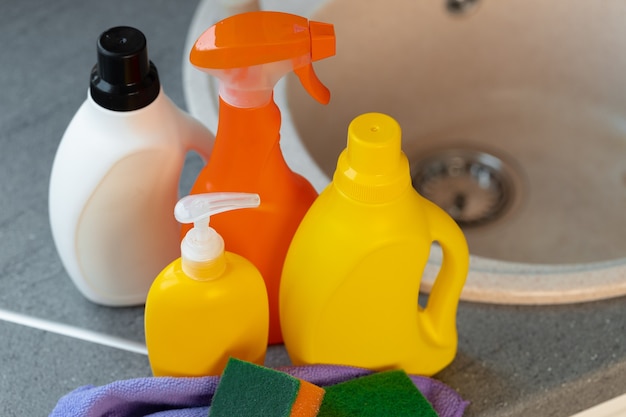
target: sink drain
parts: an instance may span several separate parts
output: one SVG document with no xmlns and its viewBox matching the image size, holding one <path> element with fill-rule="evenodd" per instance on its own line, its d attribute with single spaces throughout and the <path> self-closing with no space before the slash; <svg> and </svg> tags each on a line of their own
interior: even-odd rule
<svg viewBox="0 0 626 417">
<path fill-rule="evenodd" d="M 501 217 L 512 204 L 514 188 L 509 168 L 504 164 L 502 160 L 489 153 L 466 149 L 447 149 L 430 154 L 414 163 L 412 167 L 412 175 L 413 185 L 420 194 L 442 208 L 462 227 L 481 225 Z"/>
<path fill-rule="evenodd" d="M 472 10 L 477 6 L 478 0 L 446 0 L 445 4 L 447 9 L 449 13 L 456 14 L 465 14 Z"/>
</svg>

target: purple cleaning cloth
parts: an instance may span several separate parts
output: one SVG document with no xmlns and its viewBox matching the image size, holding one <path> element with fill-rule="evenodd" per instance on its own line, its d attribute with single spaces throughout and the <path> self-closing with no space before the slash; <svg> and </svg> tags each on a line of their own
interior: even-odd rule
<svg viewBox="0 0 626 417">
<path fill-rule="evenodd" d="M 160 417 L 206 417 L 216 388 L 219 382 L 219 377 L 178 378 L 170 377 L 149 377 L 118 381 L 102 386 L 83 386 L 69 393 L 60 399 L 49 417 L 137 417 L 141 416 Z M 440 417 L 461 417 L 468 404 L 458 393 L 441 382 L 425 377 L 411 375 L 410 377 L 416 386 L 428 400 Z M 327 365 L 312 365 L 296 367 L 282 367 L 278 370 L 320 386 L 328 386 L 370 374 L 372 371 L 354 367 Z"/>
</svg>

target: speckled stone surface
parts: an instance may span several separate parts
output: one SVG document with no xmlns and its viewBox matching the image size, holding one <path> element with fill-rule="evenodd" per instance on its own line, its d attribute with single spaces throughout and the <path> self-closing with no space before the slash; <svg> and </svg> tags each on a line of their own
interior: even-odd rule
<svg viewBox="0 0 626 417">
<path fill-rule="evenodd" d="M 47 189 L 54 153 L 67 124 L 86 96 L 89 70 L 95 62 L 95 42 L 98 35 L 109 27 L 122 24 L 136 26 L 146 34 L 150 56 L 157 66 L 165 92 L 180 106 L 184 107 L 181 67 L 185 37 L 197 2 L 174 2 L 163 0 L 84 2 L 30 0 L 0 4 L 0 172 L 0 309 L 136 341 L 143 342 L 143 309 L 139 307 L 117 309 L 97 306 L 84 299 L 71 283 L 57 256 L 48 225 Z M 565 416 L 626 392 L 626 298 L 562 306 L 529 307 L 461 303 L 458 317 L 459 353 L 452 365 L 436 376 L 471 402 L 467 416 Z M 150 375 L 146 356 L 5 322 L 0 320 L 0 416 L 45 416 L 60 396 L 84 384 L 104 384 L 115 380 Z M 191 155 L 180 188 L 188 190 L 199 167 L 199 158 Z M 289 364 L 283 348 L 274 346 L 268 354 L 267 365 L 274 366 Z"/>
<path fill-rule="evenodd" d="M 147 356 L 77 340 L 52 333 L 0 321 L 0 414 L 4 417 L 47 416 L 54 407 L 60 397 L 80 386 L 89 385 L 103 385 L 117 380 L 151 376 Z"/>
</svg>

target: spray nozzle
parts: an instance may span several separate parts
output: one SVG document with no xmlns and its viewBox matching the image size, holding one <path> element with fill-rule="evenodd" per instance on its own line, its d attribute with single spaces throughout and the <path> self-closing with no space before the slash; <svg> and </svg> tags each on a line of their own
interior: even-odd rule
<svg viewBox="0 0 626 417">
<path fill-rule="evenodd" d="M 312 62 L 335 55 L 335 38 L 333 25 L 319 22 L 309 21 L 303 17 L 287 13 L 266 11 L 257 11 L 232 16 L 217 23 L 204 32 L 197 40 L 190 53 L 190 61 L 196 67 L 220 79 L 220 97 L 233 106 L 251 108 L 262 106 L 270 100 L 274 86 L 286 73 L 294 71 L 308 93 L 322 104 L 327 104 L 330 98 L 329 91 L 316 76 L 312 66 Z"/>
<path fill-rule="evenodd" d="M 189 231 L 181 243 L 182 270 L 189 276 L 196 279 L 206 279 L 221 273 L 219 262 L 224 252 L 224 243 L 222 237 L 213 229 L 209 227 L 210 216 L 227 211 L 244 208 L 252 208 L 260 206 L 260 198 L 258 194 L 240 193 L 212 193 L 189 195 L 179 200 L 174 209 L 175 218 L 181 223 L 193 223 L 194 227 Z"/>
</svg>

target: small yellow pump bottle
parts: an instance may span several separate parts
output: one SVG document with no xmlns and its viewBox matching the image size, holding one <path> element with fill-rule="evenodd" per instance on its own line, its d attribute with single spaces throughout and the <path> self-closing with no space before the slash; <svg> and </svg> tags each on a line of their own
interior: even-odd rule
<svg viewBox="0 0 626 417">
<path fill-rule="evenodd" d="M 223 238 L 209 226 L 209 219 L 211 215 L 235 209 L 258 207 L 261 201 L 257 194 L 235 193 L 210 193 L 193 195 L 182 198 L 175 207 L 175 218 L 182 223 L 194 223 L 194 228 L 189 231 L 181 243 L 181 257 L 171 263 L 157 277 L 150 288 L 145 307 L 145 335 L 150 365 L 155 376 L 197 376 L 220 375 L 230 356 L 263 365 L 268 340 L 269 322 L 269 311 L 267 294 L 262 276 L 253 264 L 241 256 L 225 251 Z"/>
<path fill-rule="evenodd" d="M 398 368 L 414 374 L 432 375 L 453 361 L 457 347 L 456 314 L 459 297 L 468 272 L 469 254 L 464 235 L 452 218 L 440 208 L 418 194 L 412 187 L 408 161 L 401 149 L 401 128 L 393 118 L 379 113 L 369 113 L 357 117 L 349 126 L 347 147 L 340 155 L 333 180 L 313 204 L 303 219 L 290 245 L 283 270 L 279 297 L 282 329 L 286 347 L 293 364 L 327 363 L 356 366 L 378 370 Z M 438 242 L 443 251 L 443 262 L 425 308 L 418 307 L 418 296 L 421 278 L 433 242 Z"/>
</svg>

